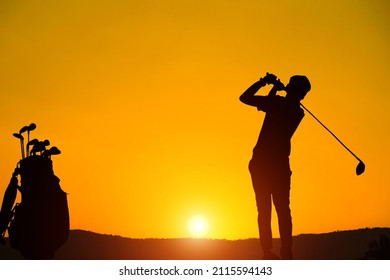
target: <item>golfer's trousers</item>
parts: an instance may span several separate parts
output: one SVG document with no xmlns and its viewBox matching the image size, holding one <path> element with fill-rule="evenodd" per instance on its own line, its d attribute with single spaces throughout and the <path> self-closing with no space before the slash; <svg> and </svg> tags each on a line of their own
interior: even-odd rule
<svg viewBox="0 0 390 280">
<path fill-rule="evenodd" d="M 291 252 L 292 244 L 292 221 L 290 207 L 290 184 L 291 172 L 288 159 L 267 161 L 252 159 L 249 164 L 249 169 L 255 194 L 258 214 L 258 222 L 260 242 L 264 252 L 269 252 L 272 248 L 271 212 L 273 203 L 277 212 L 279 229 L 281 244 L 282 245 L 281 250 L 282 255 L 287 252 Z"/>
</svg>

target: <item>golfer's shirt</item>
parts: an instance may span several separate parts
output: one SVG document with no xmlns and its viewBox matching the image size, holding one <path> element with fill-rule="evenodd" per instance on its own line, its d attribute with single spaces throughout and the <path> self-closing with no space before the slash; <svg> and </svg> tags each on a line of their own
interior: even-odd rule
<svg viewBox="0 0 390 280">
<path fill-rule="evenodd" d="M 265 159 L 269 158 L 278 159 L 288 159 L 291 149 L 291 138 L 298 126 L 304 116 L 304 111 L 300 108 L 299 103 L 293 103 L 288 101 L 285 97 L 277 96 L 267 96 L 257 107 L 258 110 L 266 113 L 261 131 L 256 145 L 253 150 L 253 158 L 261 158 Z"/>
</svg>

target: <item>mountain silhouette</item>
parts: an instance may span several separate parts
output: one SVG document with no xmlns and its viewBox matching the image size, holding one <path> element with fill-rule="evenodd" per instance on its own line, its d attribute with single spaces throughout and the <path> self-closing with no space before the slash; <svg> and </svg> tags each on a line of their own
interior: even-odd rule
<svg viewBox="0 0 390 280">
<path fill-rule="evenodd" d="M 81 230 L 71 230 L 68 241 L 56 252 L 55 259 L 70 260 L 171 260 L 240 260 L 261 259 L 261 251 L 258 246 L 259 242 L 258 238 L 238 240 L 180 238 L 176 239 L 136 239 L 97 233 Z M 295 259 L 304 260 L 337 260 L 360 259 L 379 259 L 389 255 L 388 251 L 375 254 L 375 248 L 379 247 L 382 251 L 387 249 L 380 246 L 385 240 L 390 238 L 390 228 L 366 228 L 356 230 L 340 231 L 321 234 L 301 234 L 293 237 L 294 244 L 293 248 Z M 6 237 L 6 245 L 0 248 L 0 259 L 23 259 L 19 252 L 9 247 L 9 241 Z M 276 251 L 280 246 L 280 239 L 274 239 Z"/>
</svg>

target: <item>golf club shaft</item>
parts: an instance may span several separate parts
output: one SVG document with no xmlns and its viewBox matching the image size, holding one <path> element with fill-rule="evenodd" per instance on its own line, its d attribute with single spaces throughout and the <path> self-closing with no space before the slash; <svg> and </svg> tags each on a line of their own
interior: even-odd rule
<svg viewBox="0 0 390 280">
<path fill-rule="evenodd" d="M 20 140 L 21 149 L 22 159 L 26 158 L 25 157 L 24 148 L 24 141 L 22 140 Z"/>
<path fill-rule="evenodd" d="M 345 149 L 347 149 L 360 163 L 361 161 L 346 145 L 330 130 L 312 113 L 301 103 L 300 102 L 300 106 L 304 109 L 319 123 L 337 140 Z"/>
<path fill-rule="evenodd" d="M 29 154 L 29 147 L 28 143 L 30 142 L 30 130 L 28 130 L 28 138 L 26 146 L 26 155 L 28 158 Z"/>
</svg>

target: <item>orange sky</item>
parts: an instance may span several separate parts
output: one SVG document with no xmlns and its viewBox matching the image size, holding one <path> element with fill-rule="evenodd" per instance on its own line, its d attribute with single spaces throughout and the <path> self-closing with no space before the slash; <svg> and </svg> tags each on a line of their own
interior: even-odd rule
<svg viewBox="0 0 390 280">
<path fill-rule="evenodd" d="M 366 227 L 390 227 L 389 127 L 390 123 L 389 46 L 389 4 L 385 1 L 224 1 L 220 0 L 122 1 L 118 0 L 82 1 L 24 1 L 0 1 L 0 167 L 0 196 L 4 192 L 14 167 L 20 158 L 19 142 L 11 134 L 34 121 L 38 127 L 32 134 L 33 138 L 48 139 L 62 150 L 62 154 L 53 159 L 55 172 L 68 196 L 71 218 L 71 227 L 131 237 L 188 237 L 187 222 L 193 215 L 202 215 L 210 221 L 208 237 L 229 239 L 257 237 L 256 210 L 254 196 L 247 167 L 263 118 L 262 113 L 239 102 L 238 97 L 249 86 L 267 72 L 274 73 L 286 83 L 292 74 L 305 74 L 311 80 L 312 90 L 303 102 L 366 163 L 366 172 L 358 178 L 355 174 L 356 160 L 307 114 L 293 138 L 291 164 L 293 172 L 291 193 L 294 234 L 325 232 Z M 277 237 L 277 221 L 274 217 L 272 226 Z"/>
</svg>

